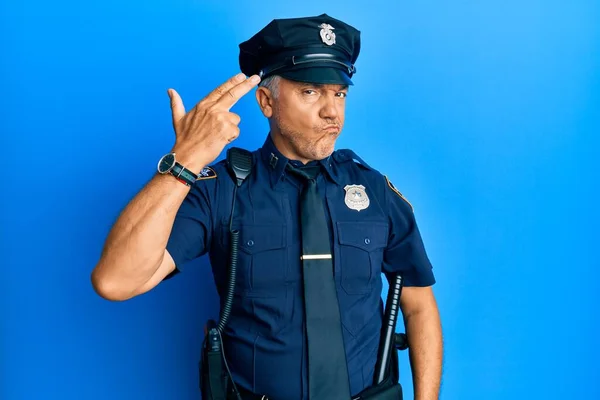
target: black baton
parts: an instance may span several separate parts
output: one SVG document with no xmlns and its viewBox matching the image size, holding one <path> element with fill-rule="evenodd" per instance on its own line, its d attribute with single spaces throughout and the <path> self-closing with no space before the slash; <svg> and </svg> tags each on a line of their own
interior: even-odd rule
<svg viewBox="0 0 600 400">
<path fill-rule="evenodd" d="M 396 274 L 392 283 L 388 277 L 389 289 L 386 304 L 385 315 L 380 342 L 377 363 L 375 368 L 374 383 L 379 384 L 385 379 L 391 357 L 391 352 L 396 350 L 396 341 L 395 332 L 399 308 L 400 298 L 402 286 L 402 275 Z"/>
</svg>

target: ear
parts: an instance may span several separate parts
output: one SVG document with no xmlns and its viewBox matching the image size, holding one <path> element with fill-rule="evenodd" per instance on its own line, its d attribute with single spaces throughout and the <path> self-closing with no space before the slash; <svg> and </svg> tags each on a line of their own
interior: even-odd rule
<svg viewBox="0 0 600 400">
<path fill-rule="evenodd" d="M 271 92 L 268 88 L 264 87 L 258 87 L 255 93 L 258 104 L 263 114 L 267 118 L 271 118 L 273 114 L 273 102 L 274 100 Z"/>
</svg>

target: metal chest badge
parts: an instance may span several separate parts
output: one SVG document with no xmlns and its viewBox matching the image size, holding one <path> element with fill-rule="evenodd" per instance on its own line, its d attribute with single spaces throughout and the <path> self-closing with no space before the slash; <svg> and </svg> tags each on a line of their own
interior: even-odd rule
<svg viewBox="0 0 600 400">
<path fill-rule="evenodd" d="M 370 204 L 370 200 L 367 194 L 363 185 L 347 185 L 343 188 L 346 192 L 345 199 L 345 204 L 351 209 L 358 211 L 368 208 Z"/>
<path fill-rule="evenodd" d="M 336 43 L 335 41 L 336 37 L 335 33 L 333 32 L 334 28 L 329 24 L 325 23 L 323 23 L 318 27 L 322 28 L 320 31 L 321 40 L 326 44 L 330 46 Z"/>
</svg>

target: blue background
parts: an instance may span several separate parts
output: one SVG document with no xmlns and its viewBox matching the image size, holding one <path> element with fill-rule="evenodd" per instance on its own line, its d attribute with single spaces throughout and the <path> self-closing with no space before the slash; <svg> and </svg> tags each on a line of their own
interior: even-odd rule
<svg viewBox="0 0 600 400">
<path fill-rule="evenodd" d="M 89 278 L 110 227 L 128 201 L 153 176 L 158 158 L 171 148 L 173 141 L 167 87 L 178 89 L 188 109 L 219 84 L 237 72 L 237 46 L 274 18 L 329 14 L 362 30 L 363 49 L 348 100 L 347 123 L 338 147 L 352 147 L 372 165 L 388 175 L 413 204 L 438 280 L 435 290 L 443 320 L 446 351 L 441 399 L 600 399 L 598 356 L 598 222 L 598 151 L 600 127 L 600 4 L 596 1 L 466 1 L 454 2 L 338 1 L 272 2 L 166 0 L 105 2 L 4 2 L 0 5 L 2 148 L 5 159 L 2 180 L 1 393 L 1 399 L 198 399 L 197 364 L 205 319 L 217 317 L 216 294 L 206 259 L 195 261 L 182 276 L 124 304 L 104 301 L 93 292 Z M 251 94 L 232 109 L 242 116 L 242 134 L 235 145 L 254 149 L 261 144 L 268 128 Z M 408 398 L 413 398 L 406 352 L 401 353 L 402 379 Z"/>
</svg>

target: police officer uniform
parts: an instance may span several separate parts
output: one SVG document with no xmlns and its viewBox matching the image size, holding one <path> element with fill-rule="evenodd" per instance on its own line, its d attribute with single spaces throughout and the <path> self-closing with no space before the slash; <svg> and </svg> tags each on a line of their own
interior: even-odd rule
<svg viewBox="0 0 600 400">
<path fill-rule="evenodd" d="M 235 293 L 229 321 L 223 333 L 225 355 L 234 381 L 241 392 L 277 400 L 308 399 L 307 346 L 304 307 L 302 256 L 302 229 L 299 216 L 300 198 L 304 182 L 289 171 L 288 164 L 298 168 L 302 164 L 281 155 L 268 134 L 262 147 L 252 153 L 254 167 L 245 184 L 237 188 L 235 208 L 231 216 L 235 184 L 224 160 L 204 169 L 192 186 L 177 214 L 167 248 L 176 263 L 175 276 L 189 260 L 208 254 L 219 295 L 223 296 L 226 288 L 229 254 L 230 228 L 239 230 L 240 236 Z M 353 395 L 372 385 L 382 323 L 382 272 L 402 273 L 405 286 L 429 286 L 435 282 L 432 267 L 427 257 L 411 205 L 386 177 L 371 167 L 350 150 L 336 150 L 330 157 L 309 163 L 321 169 L 315 181 L 323 203 L 329 230 L 335 288 L 338 300 L 350 391 Z M 240 45 L 240 67 L 248 75 L 259 73 L 264 78 L 276 74 L 292 80 L 318 83 L 351 84 L 360 47 L 360 31 L 324 14 L 316 17 L 274 20 L 253 37 Z"/>
</svg>

